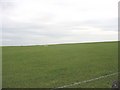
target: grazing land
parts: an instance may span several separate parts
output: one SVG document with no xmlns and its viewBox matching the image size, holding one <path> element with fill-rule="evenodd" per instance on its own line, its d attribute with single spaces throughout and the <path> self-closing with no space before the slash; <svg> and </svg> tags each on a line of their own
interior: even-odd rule
<svg viewBox="0 0 120 90">
<path fill-rule="evenodd" d="M 115 42 L 108 42 L 90 43 L 70 44 L 66 44 L 52 45 L 44 46 L 40 45 L 36 46 L 6 46 L 2 47 L 2 51 L 3 51 L 2 55 L 3 61 L 2 59 L 3 67 L 3 79 L 2 84 L 3 82 L 3 88 L 54 88 L 59 87 L 77 82 L 83 81 L 95 78 L 102 76 L 107 75 L 118 72 L 118 43 L 117 41 Z M 67 88 L 110 88 L 114 80 L 117 80 L 117 75 L 113 75 L 115 76 L 111 76 L 94 81 L 77 85 L 72 86 Z"/>
</svg>

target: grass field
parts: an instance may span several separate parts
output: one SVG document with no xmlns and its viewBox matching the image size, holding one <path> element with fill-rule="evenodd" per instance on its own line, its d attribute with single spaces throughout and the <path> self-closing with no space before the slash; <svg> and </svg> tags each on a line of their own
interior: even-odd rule
<svg viewBox="0 0 120 90">
<path fill-rule="evenodd" d="M 106 75 L 118 72 L 118 42 L 102 42 L 100 43 L 91 43 L 71 44 L 52 45 L 46 46 L 15 46 L 3 47 L 3 75 L 3 88 L 54 88 L 70 84 L 76 82 L 78 82 L 91 79 L 102 76 L 102 75 Z M 71 88 L 110 88 L 113 81 L 118 79 L 117 78 L 117 75 L 112 76 L 102 79 L 98 80 L 70 87 Z"/>
</svg>

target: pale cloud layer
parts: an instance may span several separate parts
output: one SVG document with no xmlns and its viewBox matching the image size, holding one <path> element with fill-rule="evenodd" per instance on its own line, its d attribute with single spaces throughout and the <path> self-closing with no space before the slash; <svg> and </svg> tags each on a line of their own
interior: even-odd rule
<svg viewBox="0 0 120 90">
<path fill-rule="evenodd" d="M 34 45 L 60 43 L 74 43 L 104 41 L 114 41 L 118 40 L 118 27 L 117 23 L 118 7 L 118 0 L 1 0 L 0 4 L 1 8 L 0 10 L 3 14 L 0 17 L 2 17 L 2 20 L 0 18 L 0 22 L 2 21 L 2 25 L 0 31 L 2 30 L 3 38 L 2 37 L 3 43 L 1 44 L 6 45 Z"/>
</svg>

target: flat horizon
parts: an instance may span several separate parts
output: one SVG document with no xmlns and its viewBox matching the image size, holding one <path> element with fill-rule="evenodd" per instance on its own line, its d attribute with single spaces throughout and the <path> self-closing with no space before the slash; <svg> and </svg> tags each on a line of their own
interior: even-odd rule
<svg viewBox="0 0 120 90">
<path fill-rule="evenodd" d="M 102 43 L 107 42 L 105 43 L 109 42 L 107 43 L 112 42 L 118 42 L 118 40 L 114 41 L 99 41 L 87 42 L 77 42 L 65 43 L 57 43 L 45 44 L 39 44 L 41 45 L 37 44 L 27 45 L 6 45 L 0 46 L 0 47 L 4 47 L 15 46 L 46 46 L 53 45 L 57 45 L 70 44 L 85 44 L 89 43 L 87 44 L 94 43 Z"/>
</svg>

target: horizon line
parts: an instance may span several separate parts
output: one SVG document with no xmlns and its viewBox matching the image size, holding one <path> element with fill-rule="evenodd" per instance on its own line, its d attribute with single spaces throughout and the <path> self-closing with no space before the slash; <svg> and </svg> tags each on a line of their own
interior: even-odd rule
<svg viewBox="0 0 120 90">
<path fill-rule="evenodd" d="M 46 46 L 53 45 L 57 45 L 70 44 L 85 44 L 89 43 L 87 44 L 92 43 L 96 43 L 109 42 L 118 42 L 120 40 L 115 40 L 113 41 L 94 41 L 90 42 L 92 41 L 79 42 L 70 42 L 66 43 L 68 42 L 64 43 L 54 43 L 42 44 L 35 44 L 23 45 L 3 45 L 1 46 L 0 44 L 0 47 L 8 47 L 17 46 L 15 47 L 20 46 Z"/>
</svg>

